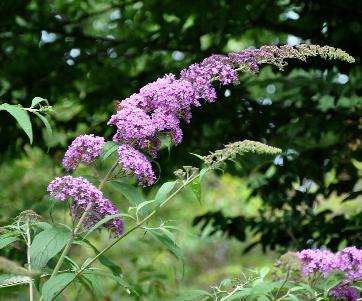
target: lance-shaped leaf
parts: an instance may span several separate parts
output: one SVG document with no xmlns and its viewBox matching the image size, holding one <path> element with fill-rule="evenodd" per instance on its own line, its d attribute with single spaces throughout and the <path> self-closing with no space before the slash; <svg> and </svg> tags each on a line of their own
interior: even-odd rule
<svg viewBox="0 0 362 301">
<path fill-rule="evenodd" d="M 20 126 L 24 131 L 27 135 L 31 144 L 33 141 L 33 134 L 32 127 L 28 112 L 25 110 L 19 105 L 12 105 L 5 103 L 1 105 L 0 106 L 0 111 L 4 110 L 11 114 L 16 120 Z"/>
</svg>

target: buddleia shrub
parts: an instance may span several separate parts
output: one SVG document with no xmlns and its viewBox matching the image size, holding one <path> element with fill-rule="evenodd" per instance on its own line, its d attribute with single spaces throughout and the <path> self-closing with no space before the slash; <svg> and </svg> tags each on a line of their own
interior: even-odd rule
<svg viewBox="0 0 362 301">
<path fill-rule="evenodd" d="M 64 156 L 62 163 L 64 168 L 69 174 L 56 178 L 49 183 L 47 191 L 51 197 L 51 204 L 63 203 L 69 214 L 69 225 L 54 220 L 50 223 L 44 221 L 35 212 L 26 211 L 16 218 L 15 222 L 2 228 L 0 243 L 1 248 L 23 247 L 27 256 L 27 264 L 23 267 L 3 258 L 1 267 L 5 273 L 0 280 L 0 286 L 7 287 L 27 284 L 29 288 L 29 299 L 39 298 L 39 300 L 50 301 L 62 296 L 63 292 L 70 287 L 84 286 L 92 293 L 96 288 L 99 277 L 110 278 L 129 294 L 138 295 L 137 290 L 130 285 L 124 277 L 122 268 L 107 258 L 107 252 L 137 230 L 141 230 L 164 245 L 176 257 L 182 259 L 183 255 L 174 238 L 171 227 L 160 216 L 161 209 L 189 184 L 199 195 L 201 178 L 210 170 L 222 168 L 226 161 L 236 160 L 249 154 L 274 157 L 282 150 L 252 141 L 234 142 L 211 154 L 199 157 L 205 166 L 201 169 L 187 165 L 175 172 L 177 179 L 161 185 L 153 199 L 145 199 L 139 189 L 128 183 L 131 177 L 142 187 L 152 186 L 158 179 L 156 159 L 161 148 L 180 144 L 183 138 L 182 125 L 192 121 L 192 107 L 200 107 L 206 102 L 213 102 L 217 100 L 217 85 L 239 84 L 239 72 L 256 74 L 262 64 L 271 64 L 282 70 L 287 63 L 287 59 L 298 59 L 303 61 L 310 57 L 318 56 L 327 59 L 338 59 L 350 62 L 355 60 L 342 50 L 326 46 L 306 45 L 293 46 L 265 46 L 258 49 L 249 49 L 224 55 L 213 55 L 181 71 L 179 76 L 168 74 L 144 86 L 137 92 L 117 104 L 116 111 L 110 118 L 107 124 L 116 130 L 111 142 L 89 132 L 76 138 L 70 145 Z M 128 212 L 120 212 L 114 203 L 103 192 L 106 185 L 123 195 L 129 202 Z M 109 231 L 109 244 L 99 251 L 89 239 L 97 231 Z M 79 264 L 71 258 L 71 251 L 73 247 L 93 249 L 94 255 L 89 258 L 82 258 L 83 262 Z M 74 173 L 81 165 L 86 165 L 93 174 L 85 176 L 75 176 Z M 252 287 L 246 294 L 249 299 L 253 297 L 256 289 Z M 95 262 L 99 262 L 104 268 L 93 267 Z M 282 285 L 276 295 L 281 295 Z M 219 300 L 233 300 L 224 298 Z"/>
</svg>

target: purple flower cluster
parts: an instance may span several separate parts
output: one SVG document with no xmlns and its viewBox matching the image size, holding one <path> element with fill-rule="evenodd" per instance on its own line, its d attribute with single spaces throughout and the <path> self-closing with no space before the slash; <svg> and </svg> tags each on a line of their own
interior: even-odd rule
<svg viewBox="0 0 362 301">
<path fill-rule="evenodd" d="M 322 47 L 315 45 L 299 45 L 294 47 L 286 45 L 281 47 L 273 46 L 264 46 L 259 49 L 249 49 L 224 55 L 213 55 L 182 70 L 179 77 L 172 74 L 168 74 L 141 88 L 139 92 L 132 95 L 118 104 L 116 113 L 109 118 L 108 125 L 116 126 L 116 132 L 112 140 L 126 146 L 118 151 L 122 156 L 120 161 L 126 171 L 132 171 L 144 186 L 154 184 L 155 179 L 150 163 L 143 153 L 155 159 L 161 146 L 160 135 L 169 135 L 174 145 L 181 143 L 183 135 L 180 125 L 181 121 L 190 122 L 192 116 L 190 108 L 201 106 L 203 100 L 210 102 L 216 101 L 217 95 L 216 90 L 213 85 L 214 81 L 219 81 L 221 85 L 238 84 L 239 80 L 238 71 L 245 72 L 258 73 L 260 64 L 272 64 L 281 69 L 286 65 L 285 59 L 292 58 L 304 60 L 310 56 L 320 56 L 324 58 L 337 59 L 353 62 L 353 58 L 341 50 L 326 46 Z M 64 167 L 68 170 L 73 170 L 82 162 L 89 164 L 94 162 L 100 154 L 104 144 L 104 138 L 92 135 L 83 135 L 75 139 L 70 146 L 65 155 L 63 162 Z"/>
<path fill-rule="evenodd" d="M 343 284 L 343 283 L 331 289 L 328 294 L 331 297 L 337 299 L 335 300 L 352 301 L 357 301 L 359 297 L 359 293 L 357 289 L 353 287 L 352 287 L 347 283 Z"/>
<path fill-rule="evenodd" d="M 116 126 L 117 130 L 113 138 L 116 143 L 128 145 L 119 149 L 120 161 L 127 171 L 132 170 L 143 185 L 151 185 L 155 179 L 148 159 L 136 150 L 141 150 L 153 158 L 157 156 L 160 145 L 159 133 L 169 134 L 174 145 L 181 143 L 183 135 L 180 125 L 180 120 L 190 122 L 192 106 L 200 106 L 202 98 L 210 102 L 216 99 L 216 91 L 212 84 L 215 79 L 219 80 L 221 84 L 225 85 L 239 82 L 237 67 L 243 65 L 254 72 L 258 70 L 256 66 L 262 59 L 272 62 L 274 54 L 266 50 L 250 49 L 243 52 L 233 53 L 228 56 L 216 55 L 207 58 L 200 63 L 192 65 L 186 69 L 182 70 L 178 80 L 174 74 L 168 74 L 145 86 L 137 93 L 119 103 L 117 112 L 108 120 L 108 125 Z M 130 163 L 125 161 L 131 159 Z"/>
<path fill-rule="evenodd" d="M 119 158 L 119 162 L 123 168 L 127 172 L 133 172 L 140 184 L 144 186 L 151 185 L 155 180 L 155 176 L 151 164 L 147 159 L 145 155 L 128 145 L 121 145 L 118 149 Z"/>
<path fill-rule="evenodd" d="M 103 137 L 94 136 L 93 133 L 89 135 L 82 135 L 77 137 L 71 144 L 65 154 L 63 161 L 63 165 L 66 170 L 72 170 L 76 169 L 79 164 L 83 162 L 83 163 L 90 164 L 94 162 L 101 152 L 105 142 Z"/>
<path fill-rule="evenodd" d="M 330 273 L 333 269 L 334 263 L 334 255 L 331 251 L 316 249 L 307 249 L 301 251 L 297 253 L 298 257 L 302 260 L 303 264 L 303 272 L 306 274 L 310 274 L 318 271 L 324 274 Z"/>
<path fill-rule="evenodd" d="M 357 248 L 353 246 L 354 247 L 347 247 L 341 251 L 334 254 L 331 252 L 325 250 L 313 249 L 309 249 L 303 250 L 297 253 L 303 264 L 303 273 L 308 274 L 318 271 L 325 275 L 326 275 L 334 271 L 339 271 L 344 272 L 348 280 L 354 280 L 362 278 L 362 250 Z"/>
<path fill-rule="evenodd" d="M 48 191 L 51 195 L 51 196 L 60 201 L 64 201 L 71 198 L 73 202 L 72 207 L 72 214 L 75 219 L 79 219 L 80 217 L 87 208 L 91 208 L 84 221 L 84 226 L 88 229 L 107 216 L 120 213 L 118 211 L 111 201 L 105 198 L 104 197 L 102 192 L 84 178 L 80 177 L 75 178 L 71 176 L 56 177 L 48 186 Z M 102 225 L 106 228 L 112 231 L 116 237 L 123 233 L 123 220 L 120 218 L 115 218 Z"/>
<path fill-rule="evenodd" d="M 259 64 L 272 64 L 281 69 L 286 65 L 285 58 L 296 58 L 305 61 L 306 57 L 319 55 L 325 58 L 336 58 L 352 62 L 353 58 L 341 50 L 326 46 L 322 47 L 314 45 L 299 45 L 294 47 L 286 45 L 281 47 L 273 46 L 264 46 L 259 49 L 248 49 L 226 55 L 212 55 L 201 62 L 193 64 L 181 71 L 179 78 L 172 74 L 168 74 L 141 88 L 139 92 L 132 95 L 118 104 L 117 111 L 108 121 L 108 125 L 116 126 L 117 131 L 112 140 L 121 144 L 126 144 L 155 158 L 160 147 L 159 135 L 162 133 L 170 136 L 172 141 L 176 145 L 181 143 L 183 136 L 179 121 L 190 122 L 192 106 L 200 106 L 203 99 L 210 102 L 215 101 L 217 97 L 216 90 L 213 85 L 214 81 L 218 80 L 222 85 L 235 84 L 239 83 L 238 71 L 255 73 L 259 71 Z M 153 181 L 147 181 L 143 184 L 151 185 Z M 148 174 L 140 178 L 148 178 Z M 126 152 L 124 148 L 123 152 L 124 156 Z"/>
</svg>

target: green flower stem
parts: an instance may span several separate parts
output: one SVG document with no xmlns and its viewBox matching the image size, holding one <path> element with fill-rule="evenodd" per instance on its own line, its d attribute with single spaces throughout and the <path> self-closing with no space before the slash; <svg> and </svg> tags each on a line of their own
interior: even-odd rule
<svg viewBox="0 0 362 301">
<path fill-rule="evenodd" d="M 50 277 L 50 279 L 54 277 L 58 272 L 73 243 L 84 220 L 88 214 L 91 209 L 93 204 L 89 203 L 73 230 L 72 235 L 69 241 L 65 247 Z M 116 168 L 118 165 L 118 161 L 116 161 L 109 170 L 105 177 L 102 179 L 98 187 L 99 191 L 103 188 L 107 181 L 111 176 L 113 172 Z"/>
<path fill-rule="evenodd" d="M 139 228 L 158 212 L 158 210 L 153 210 L 149 215 L 142 220 L 140 221 L 134 226 L 124 233 L 114 241 L 110 244 L 107 246 L 94 257 L 83 266 L 80 270 L 78 270 L 73 281 L 84 271 L 100 257 L 120 241 L 122 240 L 134 231 Z M 198 177 L 199 177 L 199 173 L 194 173 L 196 174 L 192 175 L 177 189 L 167 198 L 160 205 L 161 208 L 163 206 L 174 197 L 184 188 Z M 73 282 L 69 282 L 55 297 L 56 297 Z"/>
<path fill-rule="evenodd" d="M 34 295 L 33 280 L 31 276 L 32 269 L 31 268 L 31 261 L 30 250 L 31 242 L 30 225 L 28 221 L 26 224 L 26 238 L 27 252 L 27 260 L 29 275 L 30 278 L 29 283 L 29 301 L 33 301 Z"/>
</svg>

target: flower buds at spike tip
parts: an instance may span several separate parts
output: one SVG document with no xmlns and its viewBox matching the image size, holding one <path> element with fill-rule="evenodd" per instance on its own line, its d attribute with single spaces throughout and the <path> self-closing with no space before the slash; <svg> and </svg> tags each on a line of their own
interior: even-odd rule
<svg viewBox="0 0 362 301">
<path fill-rule="evenodd" d="M 184 170 L 180 169 L 179 169 L 175 171 L 174 174 L 176 177 L 182 180 L 184 180 L 186 176 L 186 172 Z"/>
<path fill-rule="evenodd" d="M 281 153 L 282 151 L 281 149 L 269 146 L 259 142 L 244 140 L 244 141 L 227 144 L 223 149 L 217 150 L 209 155 L 202 158 L 205 164 L 212 168 L 218 168 L 225 161 L 234 159 L 238 155 L 240 155 L 248 153 L 252 153 L 262 155 L 271 155 L 273 156 Z"/>
<path fill-rule="evenodd" d="M 41 216 L 37 214 L 37 213 L 31 210 L 24 210 L 26 211 L 22 211 L 16 218 L 17 222 L 22 223 L 28 223 L 33 224 L 39 222 L 39 221 L 41 218 Z"/>
</svg>

